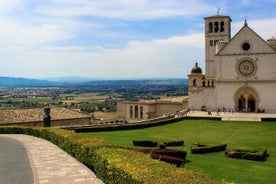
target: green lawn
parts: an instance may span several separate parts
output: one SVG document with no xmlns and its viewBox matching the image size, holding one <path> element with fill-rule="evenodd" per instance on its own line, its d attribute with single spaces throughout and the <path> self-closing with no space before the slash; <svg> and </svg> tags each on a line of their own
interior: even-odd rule
<svg viewBox="0 0 276 184">
<path fill-rule="evenodd" d="M 231 122 L 221 121 L 199 120 L 185 120 L 179 122 L 161 126 L 149 128 L 133 130 L 108 132 L 85 133 L 90 136 L 104 139 L 117 145 L 128 147 L 133 147 L 132 140 L 152 140 L 156 139 L 173 140 L 184 140 L 186 144 L 182 147 L 178 147 L 176 148 L 188 151 L 187 159 L 191 162 L 186 163 L 184 167 L 187 169 L 203 171 L 211 177 L 220 180 L 243 184 L 275 184 L 276 182 L 276 122 L 263 123 L 257 122 Z M 265 162 L 261 162 L 228 158 L 224 157 L 224 152 L 211 153 L 200 155 L 190 153 L 190 148 L 191 144 L 196 142 L 206 144 L 216 144 L 227 143 L 227 148 L 234 148 L 257 149 L 263 147 L 268 149 L 269 156 Z"/>
</svg>

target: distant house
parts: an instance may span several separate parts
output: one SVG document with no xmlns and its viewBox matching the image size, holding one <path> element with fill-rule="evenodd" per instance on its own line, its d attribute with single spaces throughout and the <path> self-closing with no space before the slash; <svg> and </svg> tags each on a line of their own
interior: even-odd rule
<svg viewBox="0 0 276 184">
<path fill-rule="evenodd" d="M 36 109 L 30 109 L 10 110 L 6 110 L 0 111 L 0 126 L 3 125 L 15 125 L 34 126 L 39 126 L 37 127 L 43 126 L 43 122 L 44 110 L 43 108 L 38 108 Z M 91 116 L 86 115 L 79 112 L 64 108 L 51 108 L 51 113 L 50 111 L 51 119 L 51 126 L 66 126 L 75 125 L 73 126 L 80 125 L 88 125 L 90 124 Z"/>
<path fill-rule="evenodd" d="M 187 108 L 188 98 L 186 97 L 181 97 L 177 98 L 173 98 L 160 100 L 138 101 L 139 102 L 127 101 L 121 101 L 117 102 L 117 116 L 130 120 L 145 120 L 163 116 L 164 115 L 169 113 L 173 113 Z"/>
</svg>

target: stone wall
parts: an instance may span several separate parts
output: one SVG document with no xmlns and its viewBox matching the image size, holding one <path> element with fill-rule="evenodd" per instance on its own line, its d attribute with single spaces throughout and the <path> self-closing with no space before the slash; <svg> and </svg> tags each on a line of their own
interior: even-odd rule
<svg viewBox="0 0 276 184">
<path fill-rule="evenodd" d="M 92 118 L 87 117 L 85 118 L 79 118 L 67 119 L 51 120 L 51 127 L 66 126 L 72 126 L 85 125 L 89 125 L 91 124 L 90 119 Z M 31 121 L 29 122 L 22 122 L 10 123 L 6 123 L 0 124 L 0 126 L 28 126 L 43 127 L 43 121 Z"/>
</svg>

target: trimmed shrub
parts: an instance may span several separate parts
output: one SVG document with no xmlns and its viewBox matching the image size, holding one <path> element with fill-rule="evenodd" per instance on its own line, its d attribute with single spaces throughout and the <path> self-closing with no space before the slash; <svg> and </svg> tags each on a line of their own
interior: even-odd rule
<svg viewBox="0 0 276 184">
<path fill-rule="evenodd" d="M 155 149 L 151 152 L 153 153 L 161 155 L 166 155 L 179 158 L 184 159 L 186 158 L 187 153 L 188 152 L 179 150 L 167 149 Z"/>
<path fill-rule="evenodd" d="M 152 159 L 148 156 L 142 153 L 140 153 L 134 150 L 129 150 L 122 148 L 99 148 L 96 152 L 100 159 L 99 163 L 103 163 L 106 165 L 100 170 L 101 174 L 100 175 L 107 179 L 103 182 L 110 183 L 114 183 L 127 184 L 131 183 L 156 184 L 172 184 L 170 183 L 179 184 L 187 183 L 191 184 L 200 183 L 212 184 L 217 182 L 209 179 L 202 173 L 198 172 L 193 175 L 193 171 L 189 171 L 182 168 L 177 168 L 172 165 Z M 200 180 L 204 180 L 203 182 Z"/>
<path fill-rule="evenodd" d="M 156 159 L 160 159 L 158 160 L 162 161 L 172 164 L 176 165 L 178 167 L 182 167 L 180 166 L 184 165 L 185 161 L 185 159 L 182 159 L 180 158 L 167 155 L 165 155 L 154 153 L 149 154 L 151 155 L 151 158 Z"/>
<path fill-rule="evenodd" d="M 137 151 L 144 153 L 144 154 L 148 154 L 154 159 L 158 159 L 162 161 L 164 161 L 171 164 L 175 164 L 178 167 L 182 166 L 185 164 L 186 160 L 185 161 L 187 153 L 188 152 L 184 151 L 168 149 L 141 149 Z"/>
<path fill-rule="evenodd" d="M 150 147 L 157 147 L 158 143 L 154 141 L 142 140 L 133 140 L 133 145 L 135 146 Z"/>
<path fill-rule="evenodd" d="M 183 140 L 171 141 L 158 140 L 154 141 L 146 140 L 133 140 L 133 145 L 136 146 L 149 147 L 166 146 L 164 147 L 169 146 L 182 146 L 184 145 L 184 141 Z"/>
<path fill-rule="evenodd" d="M 228 150 L 225 152 L 225 156 L 227 157 L 240 159 L 244 159 L 258 161 L 265 161 L 268 155 L 267 153 L 267 149 L 261 148 L 263 149 L 255 150 L 248 150 L 240 149 Z"/>
<path fill-rule="evenodd" d="M 195 143 L 195 145 L 194 143 L 191 147 L 191 153 L 195 154 L 199 154 L 213 152 L 224 151 L 226 148 L 227 144 L 211 145 L 207 145 Z"/>
<path fill-rule="evenodd" d="M 166 146 L 184 146 L 184 141 L 182 140 L 180 141 L 168 141 L 164 142 Z"/>
</svg>

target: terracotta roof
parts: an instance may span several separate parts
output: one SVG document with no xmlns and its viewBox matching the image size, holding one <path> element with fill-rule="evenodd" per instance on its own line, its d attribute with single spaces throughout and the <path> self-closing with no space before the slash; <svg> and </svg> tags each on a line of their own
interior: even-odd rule
<svg viewBox="0 0 276 184">
<path fill-rule="evenodd" d="M 35 109 L 30 109 L 10 110 L 4 110 L 0 111 L 0 124 L 7 123 L 26 122 L 39 121 L 43 121 L 44 112 L 44 108 L 39 108 Z M 79 112 L 64 108 L 51 108 L 51 113 L 50 111 L 51 118 L 52 120 L 65 119 L 85 118 L 90 117 L 90 116 L 83 114 Z"/>
</svg>

